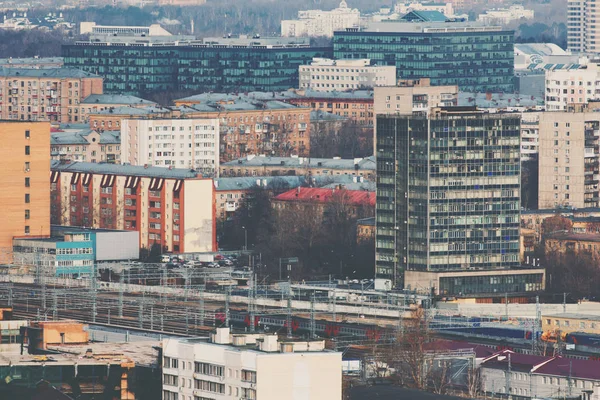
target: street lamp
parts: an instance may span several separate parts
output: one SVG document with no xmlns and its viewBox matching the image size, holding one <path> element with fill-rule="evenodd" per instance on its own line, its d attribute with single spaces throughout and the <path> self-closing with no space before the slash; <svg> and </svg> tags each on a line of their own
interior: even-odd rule
<svg viewBox="0 0 600 400">
<path fill-rule="evenodd" d="M 244 250 L 247 250 L 247 228 L 244 226 L 242 226 L 242 229 L 244 229 Z"/>
</svg>

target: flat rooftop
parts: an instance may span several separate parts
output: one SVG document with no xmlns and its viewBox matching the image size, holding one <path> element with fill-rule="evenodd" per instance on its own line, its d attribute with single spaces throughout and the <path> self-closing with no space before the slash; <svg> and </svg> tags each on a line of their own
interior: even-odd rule
<svg viewBox="0 0 600 400">
<path fill-rule="evenodd" d="M 189 179 L 202 178 L 202 175 L 197 171 L 189 169 L 167 168 L 151 166 L 146 167 L 142 166 L 138 166 L 102 163 L 74 162 L 61 163 L 60 161 L 53 160 L 51 163 L 51 170 L 62 172 L 74 172 L 100 174 L 128 176 L 134 176 L 173 179 Z"/>
<path fill-rule="evenodd" d="M 334 35 L 354 32 L 367 33 L 413 34 L 428 33 L 454 34 L 462 32 L 466 33 L 481 32 L 500 32 L 506 30 L 500 26 L 489 26 L 482 23 L 474 22 L 415 22 L 393 21 L 371 22 L 361 28 L 348 28 L 344 31 L 336 31 Z"/>
</svg>

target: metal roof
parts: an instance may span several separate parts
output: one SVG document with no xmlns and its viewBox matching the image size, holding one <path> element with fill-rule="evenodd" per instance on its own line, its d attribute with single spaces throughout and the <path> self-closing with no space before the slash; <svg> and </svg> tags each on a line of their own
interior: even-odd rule
<svg viewBox="0 0 600 400">
<path fill-rule="evenodd" d="M 116 104 L 137 105 L 141 104 L 146 105 L 156 105 L 156 103 L 154 102 L 130 95 L 112 94 L 93 94 L 83 99 L 80 104 Z"/>
<path fill-rule="evenodd" d="M 319 122 L 336 121 L 340 121 L 347 120 L 347 118 L 336 114 L 326 112 L 322 110 L 317 110 L 315 111 L 311 111 L 310 116 L 311 123 L 312 122 Z"/>
<path fill-rule="evenodd" d="M 45 64 L 54 63 L 56 64 L 65 62 L 63 57 L 39 57 L 17 58 L 10 58 L 0 58 L 0 64 L 9 64 L 17 66 L 27 64 Z"/>
<path fill-rule="evenodd" d="M 432 22 L 446 22 L 447 18 L 444 14 L 438 11 L 429 11 L 413 10 L 402 17 L 401 20 L 407 21 L 411 21 Z"/>
<path fill-rule="evenodd" d="M 311 202 L 324 203 L 334 201 L 338 196 L 342 196 L 346 204 L 355 205 L 364 205 L 375 206 L 376 198 L 375 194 L 371 192 L 365 191 L 340 190 L 320 188 L 297 188 L 288 191 L 277 196 L 273 199 L 278 201 L 307 202 Z"/>
<path fill-rule="evenodd" d="M 288 189 L 298 187 L 308 183 L 308 180 L 303 176 L 265 176 L 261 177 L 223 177 L 215 180 L 215 187 L 217 191 L 224 191 L 247 190 L 255 188 L 264 188 L 268 189 L 275 188 Z"/>
<path fill-rule="evenodd" d="M 187 179 L 202 178 L 198 171 L 188 169 L 166 168 L 150 166 L 146 167 L 142 166 L 137 166 L 116 164 L 100 163 L 76 162 L 63 163 L 55 160 L 51 162 L 51 171 L 68 172 L 74 172 L 98 174 L 147 177 L 173 179 Z"/>
<path fill-rule="evenodd" d="M 600 321 L 600 315 L 589 314 L 575 313 L 560 313 L 558 314 L 550 314 L 548 315 L 544 314 L 543 317 L 548 318 L 559 318 L 576 319 L 590 321 Z"/>
<path fill-rule="evenodd" d="M 89 128 L 78 131 L 55 131 L 51 132 L 51 145 L 66 145 L 71 144 L 75 145 L 80 144 L 84 145 L 89 144 L 89 141 L 85 138 L 90 134 L 97 131 Z M 120 144 L 120 131 L 104 131 L 99 133 L 100 135 L 100 144 Z"/>
<path fill-rule="evenodd" d="M 160 113 L 167 113 L 172 110 L 158 106 L 148 106 L 139 108 L 126 106 L 120 106 L 122 107 L 117 107 L 101 110 L 92 114 L 100 114 L 131 115 L 146 115 Z"/>
</svg>

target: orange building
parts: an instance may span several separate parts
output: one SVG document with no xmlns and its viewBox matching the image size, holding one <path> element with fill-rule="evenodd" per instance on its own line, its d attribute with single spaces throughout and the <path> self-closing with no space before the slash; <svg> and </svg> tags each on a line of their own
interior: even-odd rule
<svg viewBox="0 0 600 400">
<path fill-rule="evenodd" d="M 0 115 L 2 119 L 15 120 L 49 121 L 62 123 L 83 121 L 79 111 L 79 103 L 92 94 L 103 94 L 103 80 L 100 76 L 74 69 L 59 68 L 43 69 L 17 69 L 1 68 L 0 73 Z"/>
<path fill-rule="evenodd" d="M 0 203 L 3 209 L 2 218 L 0 225 L 0 259 L 12 252 L 12 241 L 14 237 L 50 237 L 50 184 L 49 180 L 50 172 L 50 124 L 46 122 L 22 122 L 0 121 L 0 134 L 2 138 L 2 146 L 0 146 L 0 163 L 2 171 L 0 178 L 0 184 L 3 189 L 0 195 Z"/>
</svg>

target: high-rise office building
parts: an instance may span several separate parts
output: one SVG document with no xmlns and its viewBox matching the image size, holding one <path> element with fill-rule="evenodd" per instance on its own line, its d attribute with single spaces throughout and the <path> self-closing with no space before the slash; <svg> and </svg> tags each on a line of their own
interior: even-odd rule
<svg viewBox="0 0 600 400">
<path fill-rule="evenodd" d="M 333 40 L 334 59 L 369 59 L 378 65 L 396 65 L 397 79 L 409 79 L 430 78 L 432 86 L 457 85 L 462 91 L 479 92 L 514 92 L 514 32 L 499 27 L 487 26 L 478 23 L 440 22 L 387 22 L 371 23 L 365 28 L 349 28 L 344 31 L 335 32 Z"/>
<path fill-rule="evenodd" d="M 101 41 L 83 41 L 62 47 L 65 65 L 103 76 L 107 93 L 133 94 L 157 91 L 182 90 L 222 92 L 276 91 L 299 87 L 299 66 L 309 64 L 314 57 L 331 57 L 331 47 L 312 47 L 307 38 L 206 38 L 201 41 L 152 38 L 107 37 Z"/>
<path fill-rule="evenodd" d="M 490 114 L 474 108 L 458 107 L 433 110 L 429 117 L 408 115 L 377 115 L 377 214 L 376 243 L 376 276 L 402 286 L 405 271 L 439 272 L 506 269 L 519 266 L 520 202 L 520 116 L 508 114 Z"/>
</svg>

